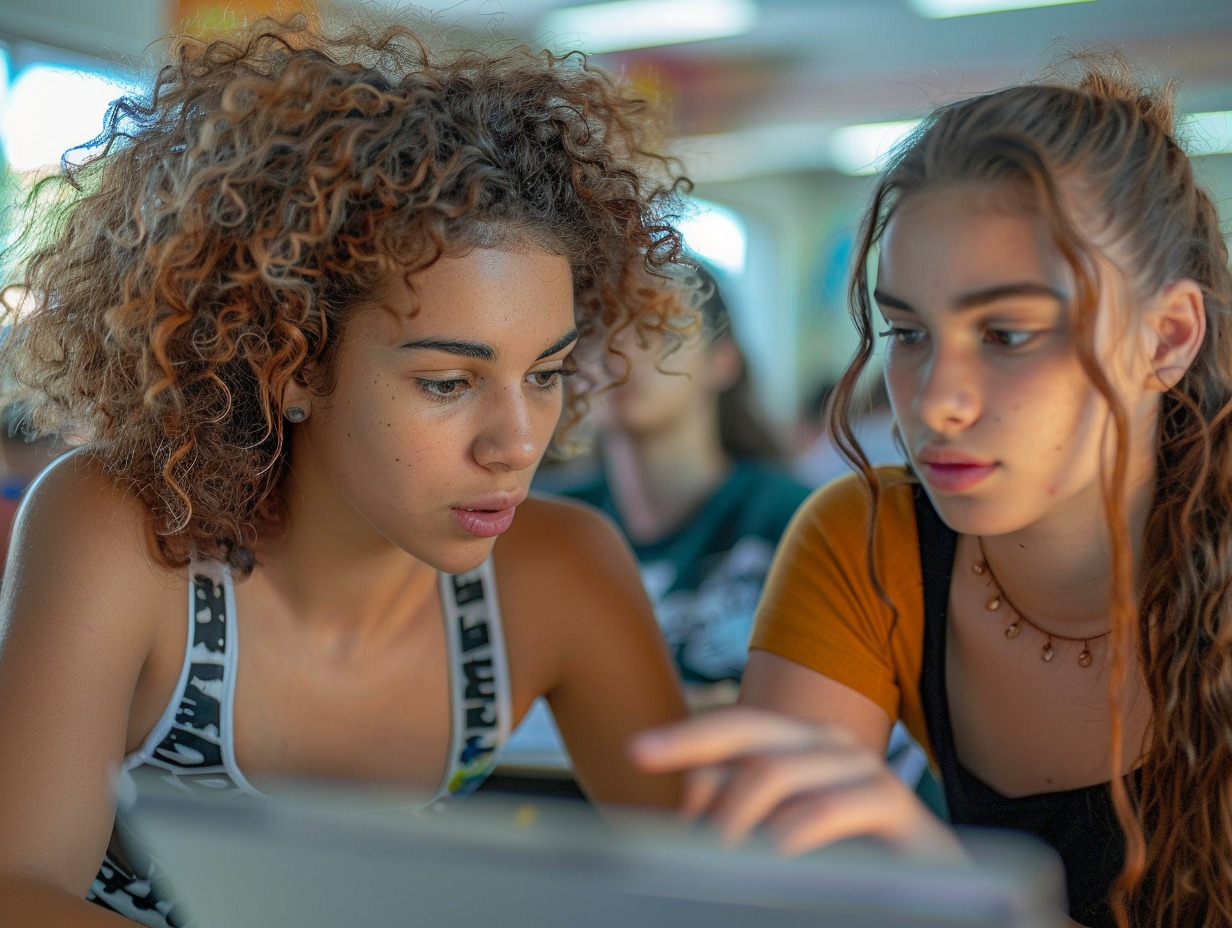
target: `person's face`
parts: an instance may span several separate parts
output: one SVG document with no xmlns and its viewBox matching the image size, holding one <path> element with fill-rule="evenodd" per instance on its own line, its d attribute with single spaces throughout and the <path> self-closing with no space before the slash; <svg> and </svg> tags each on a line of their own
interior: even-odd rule
<svg viewBox="0 0 1232 928">
<path fill-rule="evenodd" d="M 397 279 L 374 305 L 359 308 L 349 320 L 336 359 L 336 389 L 326 397 L 304 394 L 311 413 L 294 433 L 292 467 L 304 506 L 324 505 L 329 523 L 361 545 L 397 547 L 443 571 L 458 572 L 477 566 L 490 553 L 496 537 L 508 528 L 557 424 L 562 407 L 563 377 L 576 337 L 571 273 L 565 258 L 531 248 L 521 251 L 479 249 L 460 257 L 445 257 L 414 278 L 413 294 Z"/>
<path fill-rule="evenodd" d="M 644 343 L 627 331 L 614 338 L 611 346 L 628 357 L 629 373 L 627 381 L 604 395 L 599 424 L 606 429 L 616 429 L 634 436 L 647 437 L 672 431 L 683 423 L 699 418 L 716 416 L 717 395 L 731 383 L 733 361 L 725 356 L 735 351 L 728 340 L 711 342 L 700 334 L 692 336 L 667 357 L 663 357 L 664 339 L 652 336 Z M 606 362 L 612 377 L 625 370 L 617 354 L 608 353 Z"/>
<path fill-rule="evenodd" d="M 910 197 L 901 203 L 885 230 L 875 297 L 889 328 L 884 372 L 895 415 L 915 470 L 944 520 L 960 532 L 995 535 L 1021 529 L 1067 509 L 1086 519 L 1100 502 L 1100 458 L 1107 462 L 1111 443 L 1105 439 L 1108 407 L 1079 364 L 1073 329 L 1071 272 L 1053 244 L 1043 217 L 1019 207 L 990 187 L 951 187 Z M 1125 331 L 1121 313 L 1106 293 L 1099 308 L 1095 351 L 1131 418 L 1131 467 L 1151 459 L 1157 394 L 1146 388 L 1150 368 Z"/>
</svg>

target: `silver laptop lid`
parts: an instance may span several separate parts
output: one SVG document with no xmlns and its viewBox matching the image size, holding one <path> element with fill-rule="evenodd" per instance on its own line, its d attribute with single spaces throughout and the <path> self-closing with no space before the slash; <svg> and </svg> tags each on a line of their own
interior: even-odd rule
<svg viewBox="0 0 1232 928">
<path fill-rule="evenodd" d="M 902 859 L 869 842 L 850 842 L 791 860 L 755 845 L 728 852 L 708 835 L 687 832 L 667 817 L 617 815 L 606 824 L 583 803 L 478 795 L 434 813 L 412 813 L 393 796 L 378 800 L 352 789 L 290 788 L 279 800 L 213 799 L 144 788 L 126 817 L 171 876 L 165 891 L 182 904 L 197 928 L 333 928 L 374 925 L 473 926 L 491 924 L 506 928 L 660 928 L 754 926 L 761 928 L 943 928 L 1052 928 L 1063 923 L 1063 873 L 1051 849 L 1024 837 L 993 832 L 964 832 L 974 860 L 965 866 Z"/>
</svg>

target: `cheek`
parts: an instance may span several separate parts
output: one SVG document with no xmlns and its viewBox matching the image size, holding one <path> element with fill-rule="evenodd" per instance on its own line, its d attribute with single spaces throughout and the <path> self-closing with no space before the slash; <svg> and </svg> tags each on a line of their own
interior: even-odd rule
<svg viewBox="0 0 1232 928">
<path fill-rule="evenodd" d="M 431 414 L 417 408 L 408 395 L 408 386 L 389 378 L 378 378 L 371 385 L 371 389 L 361 393 L 338 395 L 331 411 L 339 441 L 345 443 L 340 450 L 351 458 L 413 467 L 443 451 L 442 434 L 447 431 L 438 424 L 434 426 Z"/>
<path fill-rule="evenodd" d="M 1107 407 L 1101 396 L 1090 387 L 1063 394 L 1052 394 L 1051 401 L 1045 396 L 1034 406 L 1033 419 L 1035 426 L 1026 428 L 1026 433 L 1037 436 L 1039 455 L 1061 468 L 1056 479 L 1063 482 L 1067 474 L 1078 478 L 1089 473 L 1090 467 L 1098 465 L 1100 457 L 1101 436 L 1109 416 Z"/>
<path fill-rule="evenodd" d="M 892 410 L 896 418 L 901 422 L 905 414 L 909 416 L 912 406 L 913 400 L 919 390 L 914 373 L 903 364 L 887 360 L 884 375 L 886 387 Z"/>
</svg>

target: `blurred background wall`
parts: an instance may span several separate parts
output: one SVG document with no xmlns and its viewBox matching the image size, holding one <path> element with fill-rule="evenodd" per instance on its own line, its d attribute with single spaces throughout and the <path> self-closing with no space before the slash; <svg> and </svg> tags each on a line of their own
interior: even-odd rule
<svg viewBox="0 0 1232 928">
<path fill-rule="evenodd" d="M 740 338 L 747 347 L 761 399 L 784 431 L 815 384 L 838 373 L 853 344 L 845 306 L 845 280 L 855 223 L 867 198 L 871 173 L 886 150 L 920 115 L 939 103 L 1035 75 L 1068 50 L 1097 43 L 1113 44 L 1150 72 L 1180 79 L 1185 131 L 1201 172 L 1221 206 L 1227 229 L 1232 224 L 1232 0 L 1091 0 L 1045 5 L 1039 0 L 999 3 L 994 0 L 627 0 L 621 3 L 575 3 L 570 0 L 442 0 L 418 6 L 438 24 L 555 48 L 587 50 L 598 64 L 625 76 L 667 105 L 674 148 L 696 182 L 694 213 L 686 227 L 686 241 L 722 271 Z M 19 193 L 66 151 L 96 135 L 109 100 L 140 79 L 147 46 L 173 28 L 210 29 L 256 13 L 302 8 L 322 18 L 407 11 L 409 5 L 365 0 L 228 0 L 0 0 L 0 231 L 12 226 Z"/>
</svg>

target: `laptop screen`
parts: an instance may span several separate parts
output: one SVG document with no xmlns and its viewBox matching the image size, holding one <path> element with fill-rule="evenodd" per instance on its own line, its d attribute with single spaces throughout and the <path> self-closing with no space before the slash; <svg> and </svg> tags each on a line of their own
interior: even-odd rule
<svg viewBox="0 0 1232 928">
<path fill-rule="evenodd" d="M 972 855 L 971 865 L 905 860 L 870 842 L 849 842 L 791 860 L 755 844 L 729 851 L 708 835 L 687 831 L 671 818 L 630 813 L 603 820 L 577 802 L 479 795 L 449 805 L 440 812 L 411 812 L 394 802 L 376 803 L 354 790 L 298 787 L 277 800 L 215 799 L 144 789 L 126 818 L 164 867 L 170 885 L 163 887 L 201 928 L 249 928 L 254 925 L 311 928 L 374 925 L 633 928 L 757 926 L 761 928 L 867 928 L 893 926 L 904 928 L 1050 928 L 1063 923 L 1063 874 L 1053 852 L 1023 836 L 989 832 L 965 833 Z"/>
</svg>

